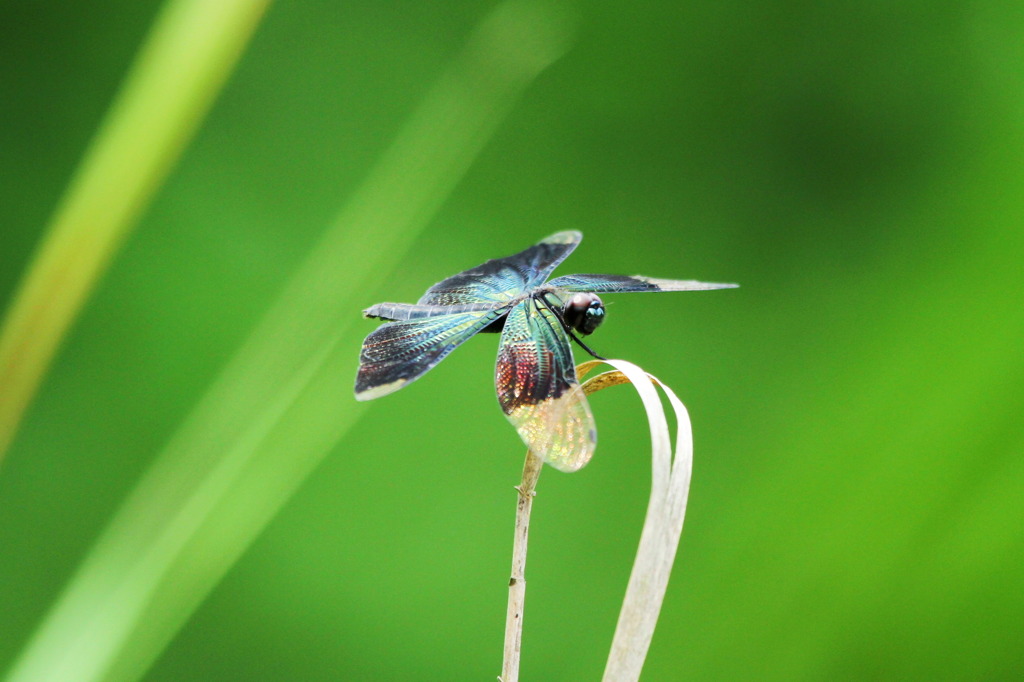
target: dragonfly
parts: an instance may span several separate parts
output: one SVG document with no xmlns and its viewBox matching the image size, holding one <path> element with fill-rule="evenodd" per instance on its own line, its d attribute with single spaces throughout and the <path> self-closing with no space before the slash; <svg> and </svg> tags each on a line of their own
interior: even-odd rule
<svg viewBox="0 0 1024 682">
<path fill-rule="evenodd" d="M 501 333 L 494 380 L 499 404 L 525 444 L 537 456 L 560 471 L 574 472 L 591 460 L 597 440 L 594 417 L 576 376 L 571 341 L 601 360 L 580 338 L 596 331 L 607 314 L 599 294 L 730 289 L 737 284 L 599 274 L 564 275 L 548 281 L 549 274 L 580 244 L 582 233 L 563 230 L 514 255 L 489 261 L 436 283 L 415 304 L 380 302 L 363 311 L 364 316 L 385 321 L 363 341 L 355 387 L 355 398 L 364 401 L 391 394 L 427 373 L 460 345 L 478 333 Z"/>
</svg>

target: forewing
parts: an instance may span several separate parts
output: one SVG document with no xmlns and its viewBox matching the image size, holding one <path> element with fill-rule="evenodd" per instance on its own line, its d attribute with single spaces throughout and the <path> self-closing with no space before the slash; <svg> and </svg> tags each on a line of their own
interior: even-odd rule
<svg viewBox="0 0 1024 682">
<path fill-rule="evenodd" d="M 557 233 L 519 253 L 505 258 L 489 260 L 481 265 L 448 278 L 430 288 L 417 302 L 422 305 L 452 305 L 482 303 L 501 303 L 508 302 L 544 282 L 550 273 L 576 248 L 582 237 L 581 233 L 576 231 L 566 231 Z"/>
<path fill-rule="evenodd" d="M 556 468 L 566 472 L 576 471 L 588 462 L 596 445 L 596 431 L 592 414 L 583 392 L 576 379 L 573 359 L 569 343 L 558 319 L 545 307 L 531 297 L 513 308 L 505 322 L 496 367 L 496 387 L 501 407 L 528 447 L 538 456 Z"/>
<path fill-rule="evenodd" d="M 365 318 L 376 318 L 389 321 L 402 321 L 436 317 L 458 313 L 473 312 L 487 312 L 503 306 L 499 304 L 483 303 L 445 306 L 441 305 L 427 305 L 396 303 L 387 302 L 373 305 L 362 312 Z M 509 307 L 505 303 L 504 308 Z"/>
<path fill-rule="evenodd" d="M 465 312 L 405 321 L 387 322 L 367 336 L 363 343 L 355 388 L 357 400 L 370 400 L 393 392 L 421 376 L 437 364 L 455 348 L 505 313 L 506 309 Z"/>
<path fill-rule="evenodd" d="M 559 277 L 548 282 L 548 286 L 574 292 L 614 293 L 619 292 L 648 292 L 708 290 L 736 288 L 738 284 L 704 282 L 693 280 L 677 280 L 650 278 L 643 276 L 631 276 L 596 274 L 576 274 Z"/>
</svg>

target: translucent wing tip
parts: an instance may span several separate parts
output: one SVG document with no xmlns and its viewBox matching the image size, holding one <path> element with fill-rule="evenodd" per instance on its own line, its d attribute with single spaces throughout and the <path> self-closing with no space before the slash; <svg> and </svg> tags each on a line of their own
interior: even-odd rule
<svg viewBox="0 0 1024 682">
<path fill-rule="evenodd" d="M 663 291 L 688 291 L 713 290 L 739 288 L 740 285 L 736 283 L 728 283 L 706 282 L 694 280 L 678 280 L 654 278 L 637 275 L 635 278 L 656 286 Z"/>
<path fill-rule="evenodd" d="M 582 232 L 574 230 L 568 230 L 553 234 L 544 239 L 541 243 L 556 244 L 575 244 L 580 242 L 583 236 Z"/>
<path fill-rule="evenodd" d="M 580 387 L 576 384 L 560 398 L 544 401 L 535 405 L 525 405 L 507 414 L 523 441 L 532 452 L 552 467 L 567 473 L 578 471 L 591 460 L 597 444 L 597 431 L 592 413 Z"/>
<path fill-rule="evenodd" d="M 409 379 L 399 379 L 399 380 L 380 385 L 372 386 L 361 385 L 358 379 L 355 389 L 355 397 L 357 401 L 367 401 L 393 393 L 409 383 Z"/>
<path fill-rule="evenodd" d="M 596 429 L 591 429 L 590 434 L 590 439 L 566 457 L 558 457 L 550 456 L 542 458 L 546 462 L 556 469 L 565 473 L 573 473 L 584 467 L 591 459 L 596 448 Z"/>
</svg>

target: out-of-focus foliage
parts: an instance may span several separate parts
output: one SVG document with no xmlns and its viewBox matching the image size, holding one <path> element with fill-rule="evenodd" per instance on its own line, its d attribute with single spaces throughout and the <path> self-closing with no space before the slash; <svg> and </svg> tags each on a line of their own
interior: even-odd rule
<svg viewBox="0 0 1024 682">
<path fill-rule="evenodd" d="M 559 272 L 609 272 L 741 282 L 739 291 L 608 297 L 609 319 L 591 341 L 599 353 L 632 360 L 670 383 L 691 410 L 696 448 L 691 501 L 674 576 L 645 672 L 647 680 L 888 678 L 1011 679 L 1024 674 L 1019 628 L 1024 614 L 1024 419 L 1024 306 L 1020 303 L 1024 213 L 1024 13 L 1017 4 L 851 3 L 589 3 L 577 4 L 577 44 L 530 88 L 397 270 L 366 280 L 359 301 L 414 300 L 429 284 L 488 258 L 507 255 L 558 229 L 582 229 L 586 240 Z M 290 3 L 275 3 L 199 134 L 118 257 L 65 343 L 0 472 L 0 672 L 14 660 L 106 523 L 488 9 L 478 3 Z M 372 405 L 174 640 L 148 674 L 149 680 L 492 679 L 498 672 L 515 494 L 523 452 L 493 399 L 494 336 L 469 342 L 422 380 Z M 8 303 L 45 224 L 157 9 L 156 1 L 0 5 L 0 302 Z M 594 396 L 601 443 L 591 465 L 572 477 L 545 471 L 533 509 L 523 679 L 596 679 L 603 667 L 643 516 L 648 484 L 647 427 L 637 400 L 624 389 Z M 353 375 L 364 323 L 347 336 Z"/>
</svg>

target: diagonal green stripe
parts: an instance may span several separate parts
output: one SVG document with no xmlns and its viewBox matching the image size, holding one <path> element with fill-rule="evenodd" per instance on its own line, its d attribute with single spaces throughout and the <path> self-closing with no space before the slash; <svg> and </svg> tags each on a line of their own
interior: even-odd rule
<svg viewBox="0 0 1024 682">
<path fill-rule="evenodd" d="M 0 329 L 0 460 L 13 439 L 22 418 L 70 326 L 122 241 L 131 230 L 194 133 L 241 54 L 270 0 L 175 0 L 166 4 L 59 204 Z"/>
<path fill-rule="evenodd" d="M 212 588 L 360 413 L 352 396 L 352 377 L 340 369 L 351 364 L 335 351 L 357 309 L 351 293 L 358 284 L 395 266 L 531 80 L 565 50 L 568 34 L 565 24 L 541 6 L 507 2 L 494 11 L 475 32 L 468 46 L 444 74 L 269 311 L 147 473 L 97 543 L 12 670 L 8 680 L 131 680 L 139 677 Z"/>
</svg>

